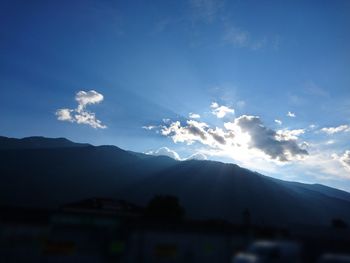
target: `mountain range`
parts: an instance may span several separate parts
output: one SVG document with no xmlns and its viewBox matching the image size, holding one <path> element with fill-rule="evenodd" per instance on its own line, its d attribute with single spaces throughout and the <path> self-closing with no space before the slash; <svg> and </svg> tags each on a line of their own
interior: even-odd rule
<svg viewBox="0 0 350 263">
<path fill-rule="evenodd" d="M 329 225 L 332 219 L 339 218 L 350 224 L 350 193 L 318 184 L 306 184 L 275 179 L 240 167 L 238 165 L 205 160 L 196 160 L 178 161 L 165 156 L 155 156 L 127 151 L 114 146 L 93 146 L 89 144 L 75 143 L 64 138 L 31 137 L 20 139 L 0 137 L 0 205 L 45 207 L 54 208 L 66 203 L 93 197 L 106 197 L 127 200 L 139 205 L 146 205 L 153 196 L 161 194 L 177 196 L 185 209 L 187 217 L 198 219 L 221 219 L 237 223 L 242 222 L 242 211 L 249 211 L 252 222 L 256 224 L 277 225 L 298 224 Z"/>
</svg>

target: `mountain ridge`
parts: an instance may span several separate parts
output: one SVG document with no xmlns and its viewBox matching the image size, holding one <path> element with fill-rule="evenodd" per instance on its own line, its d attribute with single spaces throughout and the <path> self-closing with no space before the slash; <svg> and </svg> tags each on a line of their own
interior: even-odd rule
<svg viewBox="0 0 350 263">
<path fill-rule="evenodd" d="M 33 136 L 21 138 L 20 139 L 16 138 L 12 138 L 4 136 L 0 136 L 0 149 L 30 149 L 49 148 L 53 148 L 76 147 L 82 147 L 91 146 L 90 144 L 84 143 L 76 143 L 69 140 L 63 137 L 53 138 L 49 138 L 41 136 Z"/>
<path fill-rule="evenodd" d="M 28 147 L 28 140 L 8 138 L 17 141 L 17 148 L 5 147 L 6 139 L 0 137 L 0 197 L 0 203 L 4 205 L 15 205 L 53 207 L 93 196 L 110 197 L 128 200 L 140 205 L 145 205 L 156 194 L 168 194 L 177 196 L 185 208 L 189 217 L 203 219 L 217 218 L 239 223 L 242 219 L 242 211 L 248 209 L 252 216 L 252 221 L 257 224 L 287 224 L 291 223 L 314 224 L 328 224 L 334 218 L 341 218 L 350 223 L 350 193 L 318 184 L 307 184 L 285 181 L 260 174 L 241 167 L 235 164 L 223 163 L 215 161 L 199 160 L 178 161 L 166 156 L 154 156 L 127 151 L 112 145 L 94 146 L 87 144 L 75 144 L 74 142 L 40 137 L 41 143 Z M 57 142 L 62 142 L 62 145 L 56 146 Z"/>
</svg>

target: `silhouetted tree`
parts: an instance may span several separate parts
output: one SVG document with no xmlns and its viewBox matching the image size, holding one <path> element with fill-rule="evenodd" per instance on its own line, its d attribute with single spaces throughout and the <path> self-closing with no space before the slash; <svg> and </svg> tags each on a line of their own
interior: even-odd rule
<svg viewBox="0 0 350 263">
<path fill-rule="evenodd" d="M 160 218 L 173 219 L 180 219 L 184 217 L 185 213 L 185 212 L 184 208 L 180 205 L 177 197 L 168 195 L 158 195 L 151 199 L 150 201 L 146 208 L 146 212 L 145 212 L 147 216 Z"/>
<path fill-rule="evenodd" d="M 347 228 L 347 223 L 341 219 L 339 218 L 333 218 L 331 222 L 333 227 L 336 228 Z"/>
</svg>

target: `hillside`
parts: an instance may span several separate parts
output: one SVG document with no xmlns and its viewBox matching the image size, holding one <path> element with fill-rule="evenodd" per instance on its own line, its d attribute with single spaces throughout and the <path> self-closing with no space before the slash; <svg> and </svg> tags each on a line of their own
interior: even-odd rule
<svg viewBox="0 0 350 263">
<path fill-rule="evenodd" d="M 329 224 L 332 218 L 338 217 L 350 222 L 350 193 L 317 184 L 313 185 L 283 181 L 261 175 L 235 165 L 217 162 L 192 160 L 188 161 L 177 161 L 165 156 L 150 156 L 126 151 L 114 146 L 93 146 L 86 144 L 76 144 L 66 139 L 52 139 L 39 137 L 20 139 L 1 137 L 0 144 L 0 201 L 2 205 L 56 207 L 65 203 L 92 197 L 110 197 L 122 199 L 144 205 L 156 194 L 169 194 L 178 196 L 185 208 L 189 217 L 204 219 L 223 219 L 235 222 L 242 222 L 242 211 L 249 209 L 253 223 L 262 224 L 284 225 L 292 223 L 313 224 Z"/>
</svg>

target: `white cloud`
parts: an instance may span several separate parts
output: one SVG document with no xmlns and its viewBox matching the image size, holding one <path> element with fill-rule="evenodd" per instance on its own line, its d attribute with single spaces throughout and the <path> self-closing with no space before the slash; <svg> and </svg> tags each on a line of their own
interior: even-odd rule
<svg viewBox="0 0 350 263">
<path fill-rule="evenodd" d="M 282 125 L 282 121 L 277 119 L 274 120 L 275 122 L 276 123 L 279 125 Z"/>
<path fill-rule="evenodd" d="M 338 161 L 345 169 L 347 169 L 348 173 L 350 170 L 350 150 L 346 150 L 343 154 L 339 156 L 340 155 L 334 154 L 332 155 L 333 159 Z"/>
<path fill-rule="evenodd" d="M 305 133 L 305 130 L 303 129 L 298 129 L 292 130 L 285 129 L 281 130 L 277 130 L 276 134 L 276 138 L 279 140 L 297 140 L 300 135 Z"/>
<path fill-rule="evenodd" d="M 81 91 L 77 92 L 75 99 L 78 103 L 78 109 L 80 110 L 84 109 L 87 105 L 92 104 L 97 104 L 103 101 L 104 98 L 103 95 L 93 90 L 87 91 L 89 92 Z"/>
<path fill-rule="evenodd" d="M 348 125 L 339 125 L 341 126 L 333 127 L 326 127 L 321 129 L 321 131 L 330 135 L 337 133 L 344 132 L 350 132 L 350 126 Z"/>
<path fill-rule="evenodd" d="M 180 155 L 179 157 L 178 153 L 172 150 L 167 147 L 162 147 L 154 151 L 150 151 L 145 154 L 147 154 L 157 156 L 167 156 L 176 160 L 181 160 Z"/>
<path fill-rule="evenodd" d="M 234 160 L 235 163 L 262 172 L 267 172 L 273 175 L 277 175 L 281 174 L 282 178 L 284 173 L 300 179 L 300 176 L 306 176 L 307 180 L 323 180 L 328 182 L 350 178 L 350 150 L 343 152 L 340 155 L 334 154 L 334 141 L 324 141 L 320 142 L 310 141 L 304 141 L 303 135 L 307 132 L 317 127 L 316 125 L 308 126 L 302 129 L 279 129 L 275 130 L 265 126 L 259 116 L 243 115 L 235 118 L 231 121 L 224 122 L 222 127 L 213 126 L 203 121 L 193 120 L 188 120 L 184 122 L 168 120 L 168 122 L 161 125 L 156 130 L 162 135 L 171 138 L 174 143 L 185 143 L 197 148 L 198 145 L 203 145 L 200 151 L 188 157 L 178 160 L 186 160 L 204 156 L 219 160 Z M 215 109 L 221 106 L 215 102 L 211 104 L 211 109 Z"/>
<path fill-rule="evenodd" d="M 313 147 L 313 149 L 310 153 L 309 157 L 302 161 L 296 162 L 294 166 L 289 167 L 291 170 L 287 173 L 302 174 L 309 176 L 319 181 L 322 180 L 328 181 L 330 180 L 349 179 L 350 177 L 350 173 L 348 169 L 344 167 L 340 160 L 340 156 L 336 154 L 332 154 L 329 150 L 317 148 Z"/>
<path fill-rule="evenodd" d="M 57 119 L 61 121 L 65 121 L 74 122 L 80 124 L 85 124 L 90 126 L 94 128 L 99 128 L 103 129 L 108 126 L 103 125 L 101 121 L 96 118 L 95 113 L 86 110 L 86 106 L 90 104 L 97 104 L 103 101 L 103 95 L 93 90 L 85 92 L 86 91 L 80 91 L 76 93 L 75 99 L 78 103 L 77 109 L 66 109 L 68 108 L 58 109 L 56 112 Z"/>
<path fill-rule="evenodd" d="M 345 167 L 350 170 L 350 151 L 348 150 L 340 157 L 339 161 L 340 159 L 340 161 L 343 165 Z"/>
<path fill-rule="evenodd" d="M 275 131 L 264 126 L 259 117 L 255 116 L 248 116 L 244 115 L 235 119 L 231 122 L 224 123 L 224 128 L 216 127 L 211 127 L 206 123 L 193 120 L 187 120 L 184 126 L 178 121 L 172 122 L 161 127 L 161 134 L 170 138 L 176 143 L 186 143 L 190 145 L 196 142 L 207 146 L 212 149 L 220 150 L 231 155 L 236 152 L 242 153 L 245 151 L 247 155 L 253 155 L 264 156 L 268 159 L 280 162 L 286 162 L 302 158 L 309 153 L 297 143 L 298 137 L 304 133 L 304 129 L 290 130 L 283 130 Z"/>
<path fill-rule="evenodd" d="M 234 112 L 235 112 L 233 108 L 230 108 L 226 106 L 219 106 L 219 104 L 215 102 L 213 102 L 210 107 L 211 107 L 212 111 L 212 115 L 213 114 L 218 118 L 222 118 L 226 116 L 228 114 L 234 114 Z"/>
<path fill-rule="evenodd" d="M 189 113 L 189 118 L 194 119 L 199 119 L 201 116 L 199 114 L 193 113 Z"/>
<path fill-rule="evenodd" d="M 208 158 L 205 154 L 201 153 L 195 153 L 191 155 L 187 158 L 185 159 L 188 160 L 207 160 Z"/>
<path fill-rule="evenodd" d="M 295 118 L 296 117 L 295 113 L 288 111 L 287 116 L 293 118 Z"/>
<path fill-rule="evenodd" d="M 156 129 L 158 126 L 152 125 L 148 125 L 150 126 L 142 126 L 143 129 L 150 130 Z"/>
<path fill-rule="evenodd" d="M 95 114 L 95 113 L 90 112 L 83 110 L 74 115 L 74 116 L 76 123 L 81 124 L 85 124 L 89 125 L 94 128 L 101 128 L 103 129 L 107 127 L 108 126 L 103 125 L 100 120 L 96 119 Z"/>
<path fill-rule="evenodd" d="M 206 160 L 208 159 L 206 155 L 204 153 L 198 152 L 195 153 L 186 158 L 181 158 L 177 152 L 168 148 L 169 147 L 162 147 L 158 149 L 153 151 L 153 150 L 146 152 L 146 154 L 157 156 L 167 156 L 178 161 L 195 160 Z"/>
<path fill-rule="evenodd" d="M 335 143 L 337 141 L 333 140 L 329 140 L 324 143 L 327 145 L 331 145 Z"/>
<path fill-rule="evenodd" d="M 214 109 L 219 107 L 219 104 L 216 102 L 212 102 L 210 106 L 211 108 L 215 108 Z"/>
<path fill-rule="evenodd" d="M 72 111 L 73 113 L 73 110 L 67 109 L 60 109 L 56 111 L 56 113 L 58 120 L 63 121 L 68 121 L 73 122 L 74 120 L 74 119 L 71 114 Z"/>
<path fill-rule="evenodd" d="M 262 122 L 258 116 L 250 116 L 244 115 L 234 120 L 233 126 L 238 126 L 242 131 L 250 136 L 250 139 L 248 143 L 248 147 L 257 149 L 263 152 L 272 159 L 282 162 L 290 161 L 296 158 L 302 158 L 309 153 L 304 149 L 300 148 L 296 141 L 298 138 L 296 137 L 304 132 L 303 130 L 292 130 L 290 131 L 286 130 L 277 132 L 264 126 Z"/>
<path fill-rule="evenodd" d="M 165 136 L 170 136 L 173 140 L 175 143 L 180 142 L 185 142 L 188 144 L 192 144 L 196 141 L 206 142 L 207 138 L 207 133 L 205 129 L 206 128 L 208 127 L 207 124 L 193 120 L 188 120 L 186 126 L 182 126 L 179 121 L 173 122 L 168 126 L 163 126 L 161 130 L 161 134 Z"/>
</svg>

